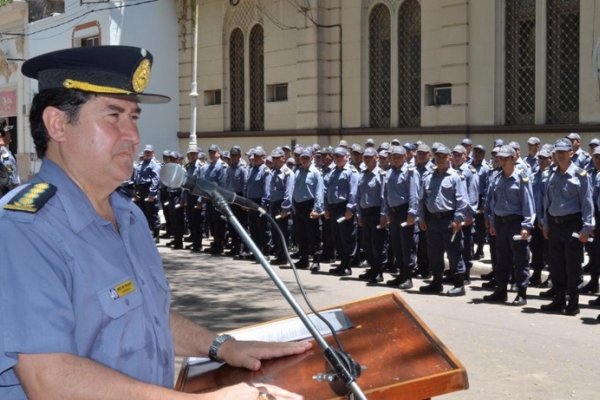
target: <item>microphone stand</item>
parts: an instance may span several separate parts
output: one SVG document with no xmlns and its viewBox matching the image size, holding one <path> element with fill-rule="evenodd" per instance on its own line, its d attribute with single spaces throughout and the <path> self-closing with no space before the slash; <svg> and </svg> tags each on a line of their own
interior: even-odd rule
<svg viewBox="0 0 600 400">
<path fill-rule="evenodd" d="M 286 300 L 315 340 L 323 350 L 326 359 L 338 378 L 342 380 L 346 386 L 350 390 L 357 400 L 368 400 L 356 381 L 356 370 L 360 368 L 349 355 L 332 348 L 326 341 L 298 303 L 284 283 L 275 272 L 260 250 L 240 223 L 233 213 L 229 205 L 221 194 L 216 190 L 211 193 L 211 199 L 214 205 L 226 218 L 240 236 L 241 240 L 245 243 L 270 277 Z"/>
</svg>

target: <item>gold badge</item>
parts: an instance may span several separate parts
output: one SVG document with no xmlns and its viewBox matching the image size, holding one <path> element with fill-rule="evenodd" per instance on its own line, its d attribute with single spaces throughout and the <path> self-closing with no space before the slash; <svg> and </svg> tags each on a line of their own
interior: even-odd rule
<svg viewBox="0 0 600 400">
<path fill-rule="evenodd" d="M 132 86 L 135 92 L 139 93 L 143 92 L 148 84 L 150 77 L 151 65 L 149 59 L 145 59 L 140 62 L 133 75 L 132 80 Z"/>
<path fill-rule="evenodd" d="M 135 287 L 134 283 L 130 280 L 128 280 L 121 283 L 115 287 L 110 289 L 109 290 L 111 297 L 113 300 L 117 300 L 117 299 L 125 296 L 135 291 Z"/>
</svg>

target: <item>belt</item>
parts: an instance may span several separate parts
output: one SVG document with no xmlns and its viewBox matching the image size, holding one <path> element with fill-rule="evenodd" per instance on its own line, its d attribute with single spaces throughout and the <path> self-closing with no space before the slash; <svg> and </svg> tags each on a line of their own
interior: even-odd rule
<svg viewBox="0 0 600 400">
<path fill-rule="evenodd" d="M 428 213 L 429 218 L 438 219 L 448 219 L 453 217 L 454 215 L 454 211 L 448 211 L 444 212 L 432 213 Z"/>
<path fill-rule="evenodd" d="M 374 207 L 362 208 L 361 206 L 361 212 L 365 215 L 376 215 L 380 214 L 381 210 L 381 208 L 379 207 Z"/>
<path fill-rule="evenodd" d="M 345 209 L 347 206 L 347 202 L 340 202 L 342 203 L 329 204 L 329 208 L 334 209 Z"/>
<path fill-rule="evenodd" d="M 390 211 L 393 213 L 398 213 L 407 212 L 409 207 L 408 202 L 407 204 L 403 204 L 398 206 L 392 207 L 390 207 Z"/>
<path fill-rule="evenodd" d="M 556 216 L 549 215 L 549 222 L 552 224 L 559 224 L 576 221 L 577 220 L 581 220 L 582 215 L 580 214 L 582 213 L 573 213 L 575 214 L 571 214 L 562 216 Z"/>
<path fill-rule="evenodd" d="M 506 223 L 513 222 L 521 222 L 524 218 L 523 216 L 515 214 L 514 214 L 503 216 L 495 215 L 495 220 L 498 222 Z"/>
</svg>

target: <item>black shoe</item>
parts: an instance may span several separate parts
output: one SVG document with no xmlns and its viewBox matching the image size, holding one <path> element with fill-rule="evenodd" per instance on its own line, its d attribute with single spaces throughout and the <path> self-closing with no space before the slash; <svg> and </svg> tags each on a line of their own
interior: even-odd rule
<svg viewBox="0 0 600 400">
<path fill-rule="evenodd" d="M 442 283 L 453 283 L 454 281 L 454 277 L 450 274 L 446 275 L 442 278 Z"/>
<path fill-rule="evenodd" d="M 329 271 L 330 274 L 337 276 L 348 276 L 352 275 L 352 273 L 351 268 L 343 267 L 340 266 Z"/>
<path fill-rule="evenodd" d="M 484 274 L 481 275 L 481 279 L 484 280 L 489 280 L 494 279 L 494 273 L 492 270 L 491 272 Z"/>
<path fill-rule="evenodd" d="M 371 270 L 367 270 L 366 272 L 359 275 L 358 278 L 360 280 L 364 280 L 369 281 L 374 275 L 372 271 Z"/>
<path fill-rule="evenodd" d="M 562 313 L 564 311 L 566 304 L 565 297 L 564 293 L 557 293 L 551 303 L 540 306 L 540 310 L 544 312 L 558 313 Z"/>
<path fill-rule="evenodd" d="M 399 288 L 397 289 L 407 290 L 413 288 L 413 283 L 411 279 L 406 279 L 397 286 Z"/>
<path fill-rule="evenodd" d="M 588 303 L 591 306 L 596 307 L 600 307 L 600 296 L 595 299 L 589 300 Z"/>
<path fill-rule="evenodd" d="M 424 270 L 416 270 L 416 271 L 413 276 L 414 277 L 420 279 L 427 279 L 431 278 L 432 274 L 428 271 Z"/>
<path fill-rule="evenodd" d="M 597 279 L 594 283 L 594 281 L 590 281 L 585 285 L 579 289 L 579 293 L 588 293 L 592 294 L 597 293 L 599 289 L 599 285 Z"/>
<path fill-rule="evenodd" d="M 486 282 L 482 283 L 481 287 L 483 288 L 490 289 L 496 288 L 498 284 L 496 280 L 493 277 L 492 279 Z"/>
<path fill-rule="evenodd" d="M 495 291 L 491 294 L 489 295 L 483 296 L 483 301 L 490 303 L 503 303 L 507 301 L 507 292 L 506 287 L 501 288 L 497 287 Z"/>
<path fill-rule="evenodd" d="M 440 278 L 438 278 L 433 280 L 430 284 L 423 286 L 420 287 L 419 290 L 422 293 L 440 294 L 443 290 L 443 285 Z"/>
<path fill-rule="evenodd" d="M 445 294 L 452 297 L 463 296 L 466 294 L 464 286 L 455 286 L 447 291 Z"/>
<path fill-rule="evenodd" d="M 513 300 L 512 305 L 515 306 L 523 306 L 527 304 L 526 293 L 527 288 L 519 288 L 518 291 L 516 298 Z"/>
<path fill-rule="evenodd" d="M 311 273 L 317 273 L 320 269 L 320 263 L 318 262 L 313 262 L 310 266 L 309 270 L 310 268 Z"/>
<path fill-rule="evenodd" d="M 297 270 L 298 269 L 308 269 L 309 267 L 309 263 L 307 259 L 300 259 L 299 261 L 294 264 Z"/>
<path fill-rule="evenodd" d="M 160 240 L 158 236 L 154 237 L 154 240 L 155 244 L 159 244 L 160 242 Z"/>
<path fill-rule="evenodd" d="M 541 271 L 539 270 L 535 270 L 530 277 L 529 286 L 540 287 L 542 283 L 541 276 Z"/>
<path fill-rule="evenodd" d="M 233 249 L 225 253 L 228 256 L 234 257 L 239 255 L 240 254 L 240 250 L 238 249 Z"/>
<path fill-rule="evenodd" d="M 570 316 L 574 316 L 580 313 L 579 304 L 579 294 L 577 293 L 571 293 L 569 296 L 568 303 L 564 311 L 565 314 Z"/>
<path fill-rule="evenodd" d="M 193 239 L 191 235 L 184 237 L 183 241 L 186 242 L 193 242 Z"/>
<path fill-rule="evenodd" d="M 183 244 L 181 243 L 177 243 L 173 244 L 173 249 L 175 250 L 179 250 L 183 249 Z"/>
<path fill-rule="evenodd" d="M 277 257 L 271 261 L 271 264 L 274 265 L 284 265 L 288 264 L 288 260 L 284 257 Z"/>
<path fill-rule="evenodd" d="M 539 293 L 539 296 L 542 298 L 553 298 L 557 295 L 556 294 L 557 291 L 555 287 L 553 287 L 546 291 L 544 291 Z"/>
<path fill-rule="evenodd" d="M 387 281 L 386 284 L 387 286 L 394 287 L 398 287 L 398 285 L 402 283 L 405 279 L 406 278 L 397 277 Z"/>
<path fill-rule="evenodd" d="M 383 281 L 383 277 L 382 274 L 375 274 L 377 275 L 373 275 L 368 281 L 368 284 L 377 284 L 382 282 Z"/>
</svg>

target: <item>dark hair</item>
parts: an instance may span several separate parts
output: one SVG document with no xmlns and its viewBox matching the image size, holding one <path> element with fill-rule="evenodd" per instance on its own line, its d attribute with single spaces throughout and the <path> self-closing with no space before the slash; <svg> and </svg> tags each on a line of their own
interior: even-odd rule
<svg viewBox="0 0 600 400">
<path fill-rule="evenodd" d="M 35 95 L 32 102 L 29 118 L 31 133 L 35 146 L 38 157 L 43 159 L 47 150 L 49 138 L 47 129 L 42 119 L 43 111 L 49 106 L 54 107 L 66 113 L 69 124 L 77 123 L 81 106 L 95 96 L 94 94 L 69 89 L 59 88 L 57 89 L 47 89 Z"/>
</svg>

